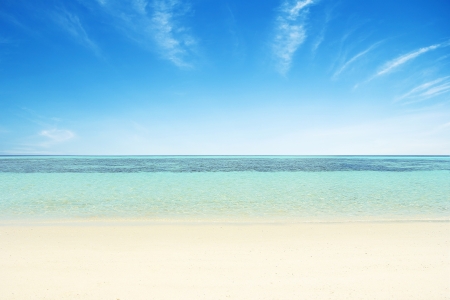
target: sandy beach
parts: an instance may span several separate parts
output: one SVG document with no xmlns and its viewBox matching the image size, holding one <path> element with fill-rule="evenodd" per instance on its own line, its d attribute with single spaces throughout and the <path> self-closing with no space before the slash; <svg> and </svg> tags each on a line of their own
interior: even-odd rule
<svg viewBox="0 0 450 300">
<path fill-rule="evenodd" d="M 109 224 L 99 222 L 86 224 L 8 225 L 0 226 L 0 294 L 2 299 L 235 299 L 450 299 L 450 222 L 346 223 L 254 224 L 140 224 L 129 222 Z"/>
</svg>

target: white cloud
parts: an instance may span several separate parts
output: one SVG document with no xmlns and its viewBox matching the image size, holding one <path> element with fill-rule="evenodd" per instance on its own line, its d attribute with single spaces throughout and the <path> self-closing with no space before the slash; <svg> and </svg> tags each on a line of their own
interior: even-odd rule
<svg viewBox="0 0 450 300">
<path fill-rule="evenodd" d="M 433 87 L 422 93 L 421 96 L 427 97 L 433 97 L 441 94 L 446 92 L 450 90 L 450 82 L 447 81 L 446 83 L 436 86 Z"/>
<path fill-rule="evenodd" d="M 280 74 L 285 75 L 289 70 L 291 66 L 293 56 L 299 47 L 305 40 L 307 36 L 305 28 L 305 19 L 308 12 L 307 7 L 315 2 L 313 0 L 293 1 L 285 0 L 281 6 L 280 11 L 276 19 L 275 37 L 272 46 L 273 52 L 276 58 L 277 64 L 277 69 Z"/>
<path fill-rule="evenodd" d="M 187 5 L 178 0 L 155 0 L 151 1 L 143 0 L 113 1 L 97 0 L 102 10 L 111 16 L 114 24 L 130 39 L 142 45 L 147 48 L 152 48 L 157 47 L 157 51 L 164 59 L 168 60 L 177 66 L 183 68 L 192 66 L 191 59 L 195 55 L 197 42 L 190 32 L 190 30 L 184 23 L 183 18 L 190 11 Z"/>
<path fill-rule="evenodd" d="M 71 154 L 73 150 L 73 143 L 65 144 L 73 139 L 77 136 L 72 130 L 60 129 L 53 128 L 39 131 L 36 135 L 28 136 L 18 137 L 17 142 L 9 143 L 12 147 L 9 149 L 0 149 L 0 153 L 6 154 L 41 155 L 64 154 Z M 1 133 L 1 127 L 0 129 L 0 135 Z"/>
<path fill-rule="evenodd" d="M 435 97 L 442 94 L 450 91 L 450 76 L 445 76 L 447 77 L 442 77 L 422 84 L 412 89 L 403 95 L 395 99 L 394 103 L 395 102 L 403 101 L 403 102 L 405 104 L 415 103 L 423 101 L 427 99 Z M 410 100 L 406 101 L 403 100 Z"/>
<path fill-rule="evenodd" d="M 380 69 L 373 77 L 377 77 L 383 75 L 384 75 L 393 71 L 397 68 L 411 60 L 415 59 L 416 58 L 421 55 L 433 50 L 437 49 L 441 47 L 444 47 L 449 45 L 448 41 L 447 43 L 437 44 L 426 47 L 421 48 L 404 55 L 402 55 L 384 64 Z"/>
<path fill-rule="evenodd" d="M 43 130 L 38 134 L 41 136 L 48 138 L 51 143 L 59 143 L 67 141 L 75 137 L 75 135 L 72 131 L 68 130 L 52 129 L 48 130 Z"/>
<path fill-rule="evenodd" d="M 154 38 L 164 54 L 166 58 L 179 67 L 189 67 L 190 65 L 185 59 L 187 54 L 196 43 L 195 39 L 189 34 L 187 29 L 177 24 L 175 11 L 180 4 L 178 1 L 159 0 L 154 2 L 154 11 L 151 17 L 151 21 L 154 29 Z"/>
</svg>

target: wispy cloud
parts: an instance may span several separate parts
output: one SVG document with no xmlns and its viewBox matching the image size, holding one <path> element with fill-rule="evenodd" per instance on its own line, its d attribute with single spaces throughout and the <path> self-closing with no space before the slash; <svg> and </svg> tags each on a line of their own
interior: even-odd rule
<svg viewBox="0 0 450 300">
<path fill-rule="evenodd" d="M 3 21 L 8 23 L 25 30 L 28 30 L 28 27 L 26 26 L 15 17 L 9 14 L 7 14 L 4 12 L 0 11 L 0 21 Z"/>
<path fill-rule="evenodd" d="M 273 53 L 275 56 L 277 64 L 277 69 L 280 74 L 285 75 L 289 70 L 291 66 L 293 56 L 299 47 L 305 40 L 307 36 L 305 26 L 306 18 L 308 11 L 307 7 L 314 3 L 314 0 L 291 1 L 285 0 L 280 7 L 280 11 L 276 19 L 275 37 L 272 45 Z"/>
<path fill-rule="evenodd" d="M 27 35 L 39 38 L 43 33 L 37 29 L 36 26 L 30 26 L 29 21 L 36 18 L 36 11 L 33 6 L 34 1 L 27 2 L 26 4 L 22 1 L 13 1 L 10 3 L 16 3 L 21 6 L 26 6 L 26 11 L 22 14 L 16 16 L 10 13 L 6 13 L 6 11 L 2 11 L 4 7 L 0 10 L 0 20 L 15 27 Z M 29 15 L 27 10 L 32 11 L 34 14 Z M 17 40 L 12 41 L 16 42 Z M 5 33 L 7 32 L 2 32 Z"/>
<path fill-rule="evenodd" d="M 22 123 L 29 123 L 26 127 L 33 128 L 34 134 L 25 136 L 21 136 L 20 131 L 16 131 L 12 136 L 13 131 L 7 131 L 11 137 L 18 135 L 14 142 L 15 146 L 11 150 L 3 151 L 4 153 L 21 154 L 51 154 L 56 152 L 48 152 L 53 151 L 59 147 L 64 147 L 65 143 L 73 140 L 78 135 L 72 130 L 68 129 L 62 124 L 64 120 L 58 117 L 48 117 L 26 107 L 17 107 L 17 111 L 14 115 L 19 118 L 20 118 Z M 0 135 L 2 132 L 2 128 L 0 125 Z"/>
<path fill-rule="evenodd" d="M 76 134 L 70 130 L 52 128 L 54 129 L 41 130 L 37 134 L 30 136 L 22 138 L 22 142 L 20 142 L 13 146 L 12 149 L 0 151 L 0 153 L 9 154 L 35 154 L 33 155 L 42 154 L 60 154 L 55 151 L 65 143 L 75 138 Z"/>
<path fill-rule="evenodd" d="M 375 43 L 363 51 L 362 51 L 355 55 L 351 58 L 342 64 L 342 66 L 333 74 L 332 78 L 335 79 L 345 70 L 352 64 L 356 61 L 358 60 L 371 51 L 378 46 L 381 42 L 381 41 Z"/>
<path fill-rule="evenodd" d="M 146 12 L 148 4 L 146 0 L 134 0 L 132 3 L 132 4 L 136 10 L 138 12 L 144 15 L 146 14 Z"/>
<path fill-rule="evenodd" d="M 179 67 L 190 67 L 190 64 L 185 60 L 186 56 L 193 48 L 196 44 L 196 40 L 188 33 L 188 29 L 178 24 L 176 20 L 176 11 L 180 5 L 180 1 L 172 1 L 163 0 L 159 1 L 155 1 L 153 5 L 154 9 L 151 19 L 155 33 L 154 37 L 157 43 L 160 47 L 166 58 Z"/>
<path fill-rule="evenodd" d="M 362 45 L 366 45 L 366 40 L 368 39 L 369 31 L 364 28 L 367 22 L 354 17 L 353 17 L 349 23 L 352 25 L 345 29 L 341 36 L 336 39 L 332 42 L 333 51 L 336 55 L 334 61 L 330 65 L 330 73 L 335 72 L 336 69 L 343 65 L 348 58 L 349 53 L 358 48 Z"/>
<path fill-rule="evenodd" d="M 61 9 L 53 14 L 53 19 L 60 27 L 71 35 L 79 43 L 94 52 L 97 56 L 101 56 L 101 52 L 98 46 L 89 36 L 83 26 L 78 16 L 64 9 Z"/>
<path fill-rule="evenodd" d="M 46 141 L 40 144 L 41 146 L 46 147 L 50 146 L 51 145 L 64 142 L 70 140 L 75 137 L 75 135 L 72 131 L 68 130 L 56 129 L 51 129 L 47 130 L 43 130 L 39 132 L 39 136 L 45 137 Z"/>
<path fill-rule="evenodd" d="M 146 47 L 151 48 L 156 44 L 159 53 L 164 59 L 168 60 L 178 67 L 185 68 L 192 67 L 192 57 L 196 54 L 197 41 L 192 35 L 189 28 L 184 24 L 183 19 L 189 12 L 189 6 L 179 0 L 155 0 L 151 1 L 143 0 L 116 1 L 110 0 L 97 0 L 102 10 L 108 14 L 113 18 L 113 22 L 120 24 L 119 27 L 128 38 Z"/>
<path fill-rule="evenodd" d="M 427 98 L 432 97 L 448 92 L 450 89 L 450 81 L 448 81 L 440 85 L 434 86 L 427 90 L 428 91 L 423 92 L 421 96 L 425 97 Z"/>
<path fill-rule="evenodd" d="M 230 5 L 226 4 L 226 8 L 227 14 L 226 23 L 228 27 L 228 31 L 230 35 L 232 42 L 233 47 L 232 50 L 235 57 L 241 58 L 245 55 L 244 48 L 244 44 L 241 39 L 240 36 L 240 32 L 237 20 L 236 19 L 232 9 L 231 9 Z"/>
<path fill-rule="evenodd" d="M 75 137 L 75 133 L 69 130 L 65 129 L 59 129 L 53 128 L 51 129 L 43 130 L 38 133 L 38 139 L 36 144 L 30 146 L 35 149 L 44 148 L 53 148 L 56 146 L 69 141 Z"/>
<path fill-rule="evenodd" d="M 315 54 L 317 50 L 322 43 L 324 39 L 325 33 L 325 28 L 323 28 L 319 34 L 319 35 L 316 39 L 312 45 L 312 50 L 313 54 Z"/>
<path fill-rule="evenodd" d="M 48 117 L 40 114 L 33 110 L 26 107 L 21 107 L 16 115 L 16 116 L 23 119 L 38 125 L 42 127 L 55 127 L 58 122 L 63 121 L 59 118 L 55 117 Z"/>
<path fill-rule="evenodd" d="M 421 48 L 400 56 L 385 63 L 380 69 L 372 78 L 372 79 L 379 76 L 387 74 L 393 71 L 402 65 L 416 58 L 421 55 L 433 50 L 437 49 L 441 47 L 445 47 L 450 45 L 450 43 L 446 41 L 446 43 L 435 44 L 430 46 Z"/>
<path fill-rule="evenodd" d="M 313 53 L 315 54 L 317 50 L 324 40 L 326 28 L 328 21 L 326 21 L 325 25 L 324 25 L 319 33 L 319 34 L 314 41 L 311 48 Z"/>
<path fill-rule="evenodd" d="M 442 77 L 422 84 L 412 89 L 403 95 L 395 99 L 395 102 L 399 102 L 401 101 L 405 104 L 415 103 L 423 101 L 427 99 L 432 98 L 450 91 L 450 76 L 445 76 L 447 77 Z"/>
<path fill-rule="evenodd" d="M 326 12 L 325 19 L 323 22 L 322 27 L 320 31 L 314 41 L 313 41 L 311 49 L 314 56 L 319 46 L 323 43 L 325 36 L 325 35 L 328 25 L 332 18 L 331 17 L 332 10 L 329 10 Z"/>
</svg>

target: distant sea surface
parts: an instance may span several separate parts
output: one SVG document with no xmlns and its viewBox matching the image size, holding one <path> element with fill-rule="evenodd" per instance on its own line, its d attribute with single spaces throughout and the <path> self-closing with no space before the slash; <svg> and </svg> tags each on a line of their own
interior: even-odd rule
<svg viewBox="0 0 450 300">
<path fill-rule="evenodd" d="M 264 221 L 313 221 L 450 220 L 450 156 L 115 156 L 0 156 L 0 221 L 31 220 L 117 220 L 126 219 L 156 221 Z"/>
</svg>

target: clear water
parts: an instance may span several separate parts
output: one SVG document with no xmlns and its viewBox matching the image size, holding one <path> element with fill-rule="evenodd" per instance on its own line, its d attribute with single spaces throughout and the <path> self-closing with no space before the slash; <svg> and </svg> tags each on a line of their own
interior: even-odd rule
<svg viewBox="0 0 450 300">
<path fill-rule="evenodd" d="M 241 157 L 221 156 L 214 157 L 188 156 L 96 157 L 76 156 L 66 157 L 36 156 L 24 157 L 2 156 L 0 160 L 0 220 L 61 219 L 123 219 L 150 220 L 219 220 L 242 221 L 250 220 L 303 221 L 408 220 L 450 220 L 450 156 L 416 157 L 355 156 L 351 157 L 245 156 Z"/>
</svg>

